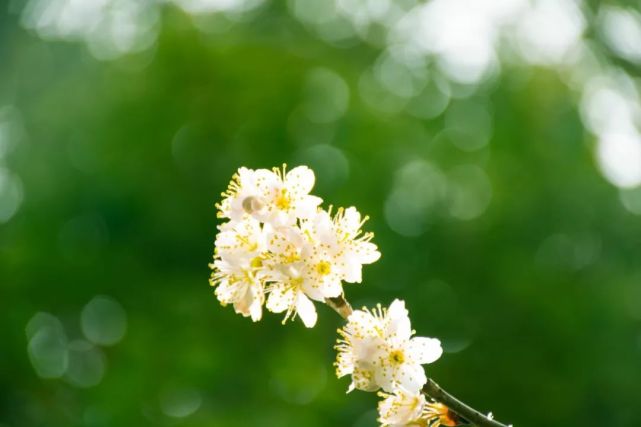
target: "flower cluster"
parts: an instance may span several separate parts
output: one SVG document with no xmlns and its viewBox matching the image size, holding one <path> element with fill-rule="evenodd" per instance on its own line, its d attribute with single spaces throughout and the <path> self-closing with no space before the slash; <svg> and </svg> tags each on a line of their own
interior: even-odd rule
<svg viewBox="0 0 641 427">
<path fill-rule="evenodd" d="M 384 390 L 379 394 L 385 399 L 379 403 L 379 419 L 383 425 L 395 426 L 416 425 L 449 425 L 441 415 L 435 413 L 436 407 L 427 402 L 421 391 L 427 380 L 422 364 L 434 363 L 441 356 L 442 352 L 440 341 L 434 338 L 413 337 L 414 333 L 403 301 L 396 300 L 387 308 L 382 308 L 379 304 L 373 311 L 366 308 L 354 311 L 349 317 L 347 324 L 339 330 L 340 338 L 336 347 L 338 351 L 336 366 L 338 377 L 350 375 L 352 380 L 348 390 L 359 389 L 366 391 Z"/>
<path fill-rule="evenodd" d="M 285 166 L 271 170 L 240 168 L 223 194 L 223 201 L 217 205 L 218 217 L 229 220 L 220 226 L 215 245 L 214 261 L 210 266 L 213 270 L 210 282 L 221 305 L 232 304 L 236 312 L 257 321 L 261 319 L 263 306 L 273 313 L 286 313 L 283 322 L 298 315 L 307 327 L 315 326 L 317 315 L 312 300 L 321 302 L 343 294 L 342 282 L 360 283 L 362 265 L 375 262 L 380 256 L 376 246 L 370 241 L 374 234 L 362 232 L 361 228 L 366 219 L 354 207 L 325 210 L 320 207 L 322 199 L 309 194 L 316 180 L 313 171 L 304 165 L 288 171 Z"/>
<path fill-rule="evenodd" d="M 306 327 L 313 327 L 318 319 L 313 301 L 336 304 L 336 299 L 343 296 L 343 283 L 360 283 L 362 279 L 362 266 L 376 261 L 381 255 L 371 240 L 374 235 L 360 230 L 366 220 L 354 207 L 324 210 L 320 206 L 323 200 L 310 194 L 315 182 L 314 172 L 303 165 L 287 171 L 285 166 L 271 170 L 239 168 L 218 206 L 218 217 L 227 220 L 219 228 L 215 243 L 215 251 L 210 282 L 215 288 L 215 295 L 223 305 L 232 304 L 236 312 L 257 321 L 262 318 L 263 306 L 273 313 L 285 313 L 283 323 L 298 315 Z M 354 310 L 342 298 L 347 324 L 339 330 L 336 367 L 338 377 L 350 375 L 352 380 L 347 392 L 357 389 L 375 392 L 383 399 L 378 404 L 379 420 L 383 426 L 415 426 L 432 427 L 457 425 L 459 420 L 445 405 L 427 399 L 421 390 L 428 380 L 422 365 L 436 361 L 443 354 L 439 339 L 414 336 L 404 301 L 394 300 L 388 308 Z"/>
</svg>

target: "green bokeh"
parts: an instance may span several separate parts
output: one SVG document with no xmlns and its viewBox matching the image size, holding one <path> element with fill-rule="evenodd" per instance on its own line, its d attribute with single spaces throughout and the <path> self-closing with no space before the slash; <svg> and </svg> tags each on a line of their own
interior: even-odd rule
<svg viewBox="0 0 641 427">
<path fill-rule="evenodd" d="M 366 228 L 375 232 L 382 259 L 364 270 L 363 284 L 344 287 L 354 306 L 405 299 L 418 335 L 441 337 L 447 353 L 427 369 L 430 376 L 466 402 L 517 426 L 641 426 L 641 220 L 621 205 L 618 190 L 603 178 L 594 159 L 594 137 L 583 127 L 575 96 L 554 70 L 510 65 L 467 98 L 452 99 L 446 113 L 429 120 L 404 112 L 374 112 L 360 96 L 361 74 L 376 60 L 381 48 L 360 43 L 338 48 L 315 38 L 277 2 L 261 8 L 253 20 L 231 22 L 225 31 L 202 31 L 177 7 L 163 7 L 159 37 L 153 48 L 109 61 L 95 60 L 80 43 L 48 42 L 20 26 L 20 17 L 0 5 L 0 109 L 12 117 L 14 143 L 2 165 L 21 180 L 23 200 L 14 216 L 0 226 L 0 426 L 373 426 L 377 396 L 357 391 L 345 396 L 348 380 L 334 378 L 332 347 L 340 320 L 328 307 L 319 307 L 319 324 L 309 331 L 298 320 L 282 327 L 279 315 L 267 314 L 256 324 L 219 305 L 207 283 L 217 223 L 214 206 L 236 168 L 308 164 L 317 172 L 317 193 L 327 205 L 354 206 L 371 216 Z M 29 358 L 26 324 L 38 312 L 49 312 L 61 321 L 69 341 L 83 339 L 81 311 L 98 294 L 115 299 L 126 311 L 127 331 L 121 342 L 96 347 L 106 368 L 99 384 L 84 388 L 67 379 L 40 379 Z M 469 150 L 470 136 L 450 130 L 453 120 L 474 133 L 488 124 L 468 109 L 480 106 L 490 114 L 489 144 Z M 327 80 L 347 109 L 335 120 L 315 122 L 304 114 L 322 114 L 335 106 L 322 103 Z M 639 70 L 622 63 L 634 77 Z M 306 105 L 316 95 L 322 104 Z"/>
</svg>

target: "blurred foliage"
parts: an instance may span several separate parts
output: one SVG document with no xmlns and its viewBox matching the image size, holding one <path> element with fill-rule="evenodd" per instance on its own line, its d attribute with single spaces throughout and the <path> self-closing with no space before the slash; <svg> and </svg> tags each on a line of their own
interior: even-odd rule
<svg viewBox="0 0 641 427">
<path fill-rule="evenodd" d="M 232 19 L 219 13 L 195 18 L 174 6 L 162 7 L 157 40 L 152 47 L 105 61 L 94 59 L 80 43 L 48 42 L 20 26 L 20 1 L 0 11 L 0 118 L 11 124 L 10 141 L 0 148 L 5 218 L 0 225 L 0 339 L 0 426 L 108 426 L 115 425 L 246 426 L 375 426 L 376 395 L 356 391 L 346 396 L 347 380 L 334 378 L 332 346 L 340 319 L 326 307 L 319 307 L 319 325 L 309 331 L 298 321 L 282 326 L 278 315 L 267 314 L 257 325 L 218 305 L 207 282 L 217 222 L 213 206 L 236 168 L 307 164 L 316 170 L 318 193 L 328 205 L 356 206 L 371 217 L 368 224 L 384 257 L 365 269 L 362 285 L 346 285 L 347 296 L 357 306 L 405 298 L 418 335 L 441 337 L 447 354 L 427 370 L 429 375 L 462 400 L 518 427 L 548 425 L 641 426 L 641 263 L 641 220 L 621 204 L 619 190 L 602 177 L 593 154 L 595 139 L 584 127 L 574 93 L 554 69 L 513 64 L 468 90 L 454 84 L 447 110 L 428 119 L 401 109 L 384 111 L 394 101 L 375 94 L 383 110 L 372 109 L 362 76 L 382 51 L 375 43 L 328 44 L 301 25 L 279 1 Z M 38 311 L 57 317 L 82 366 L 70 359 L 64 378 L 40 378 L 32 358 L 39 353 L 27 325 Z M 126 335 L 119 342 L 96 342 L 87 328 L 110 328 L 109 319 L 82 314 L 97 295 L 105 295 L 126 313 Z M 639 68 L 625 62 L 633 77 Z M 427 98 L 427 108 L 442 100 Z"/>
</svg>

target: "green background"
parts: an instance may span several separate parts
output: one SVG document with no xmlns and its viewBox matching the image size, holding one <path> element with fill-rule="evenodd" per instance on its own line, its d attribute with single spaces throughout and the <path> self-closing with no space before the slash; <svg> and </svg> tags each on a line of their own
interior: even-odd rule
<svg viewBox="0 0 641 427">
<path fill-rule="evenodd" d="M 284 3 L 268 3 L 240 20 L 214 14 L 197 22 L 175 6 L 162 6 L 158 38 L 151 48 L 105 61 L 94 58 L 81 42 L 45 41 L 21 25 L 16 1 L 11 12 L 0 5 L 0 115 L 11 123 L 11 143 L 1 163 L 21 184 L 21 204 L 0 226 L 0 426 L 374 426 L 377 396 L 357 391 L 345 396 L 348 380 L 335 378 L 333 370 L 335 330 L 342 322 L 329 308 L 320 306 L 318 326 L 308 331 L 300 321 L 280 325 L 281 316 L 268 313 L 256 324 L 219 305 L 207 283 L 217 223 L 214 206 L 236 168 L 307 164 L 317 172 L 316 194 L 335 206 L 354 206 L 371 217 L 367 224 L 383 256 L 365 269 L 362 285 L 345 284 L 346 294 L 355 306 L 405 299 L 417 335 L 440 337 L 447 353 L 425 370 L 442 386 L 471 405 L 515 426 L 641 426 L 641 220 L 621 204 L 619 190 L 602 177 L 594 157 L 595 137 L 584 128 L 575 95 L 552 68 L 509 64 L 469 92 L 453 95 L 444 113 L 425 119 L 405 109 L 385 110 L 396 101 L 379 95 L 380 111 L 364 101 L 361 74 L 376 61 L 382 46 L 362 41 L 342 45 L 324 42 L 294 18 Z M 28 323 L 38 311 L 58 317 L 69 341 L 80 340 L 104 369 L 96 385 L 82 386 L 85 372 L 41 379 L 30 358 Z M 113 345 L 88 345 L 81 326 L 81 311 L 97 294 L 114 298 L 126 314 L 126 335 Z M 485 130 L 490 142 L 469 150 L 460 147 Z M 314 122 L 308 118 L 334 108 L 339 116 Z M 609 58 L 635 77 L 639 69 L 625 61 Z M 454 121 L 470 133 L 448 132 Z M 486 114 L 466 115 L 479 106 Z"/>
</svg>

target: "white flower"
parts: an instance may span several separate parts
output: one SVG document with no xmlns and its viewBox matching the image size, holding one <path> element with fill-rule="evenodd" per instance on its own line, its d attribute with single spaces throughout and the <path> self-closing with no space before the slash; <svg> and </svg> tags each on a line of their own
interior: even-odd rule
<svg viewBox="0 0 641 427">
<path fill-rule="evenodd" d="M 214 293 L 223 305 L 232 303 L 236 312 L 245 316 L 251 316 L 252 320 L 257 321 L 262 318 L 262 305 L 264 301 L 264 285 L 265 275 L 263 267 L 263 261 L 266 255 L 266 233 L 260 223 L 249 216 L 241 221 L 233 223 L 227 223 L 219 227 L 220 231 L 216 239 L 216 248 L 214 262 L 210 266 L 213 270 L 210 282 L 211 286 L 217 286 Z"/>
<path fill-rule="evenodd" d="M 224 198 L 222 202 L 217 205 L 219 211 L 218 216 L 224 218 L 229 218 L 233 221 L 239 220 L 246 215 L 250 215 L 259 220 L 278 226 L 295 224 L 296 220 L 300 218 L 308 218 L 314 215 L 322 200 L 318 197 L 309 194 L 315 182 L 314 172 L 306 166 L 298 166 L 287 173 L 285 164 L 282 169 L 275 168 L 271 171 L 264 169 L 253 170 L 241 167 L 234 176 L 226 192 L 222 194 Z"/>
<path fill-rule="evenodd" d="M 299 166 L 286 173 L 286 167 L 284 164 L 282 170 L 274 168 L 272 173 L 268 176 L 264 184 L 264 191 L 263 196 L 267 204 L 268 212 L 265 221 L 270 222 L 276 225 L 291 224 L 295 222 L 297 218 L 303 219 L 313 217 L 322 201 L 320 197 L 308 195 L 315 183 L 315 177 L 313 171 L 306 166 Z"/>
<path fill-rule="evenodd" d="M 298 314 L 306 327 L 313 327 L 317 319 L 317 314 L 311 299 L 323 302 L 326 298 L 338 296 L 343 292 L 340 282 L 320 280 L 309 271 L 313 255 L 314 247 L 307 236 L 297 227 L 286 227 L 274 232 L 270 237 L 268 243 L 270 257 L 266 264 L 266 274 L 271 284 L 268 289 L 269 295 L 266 306 L 271 311 L 276 313 L 287 312 L 284 321 Z M 322 264 L 312 268 L 323 268 Z"/>
<path fill-rule="evenodd" d="M 291 277 L 280 282 L 272 284 L 269 290 L 269 296 L 266 305 L 267 309 L 275 313 L 287 312 L 283 322 L 284 324 L 290 317 L 293 318 L 297 315 L 300 317 L 306 327 L 310 328 L 316 325 L 317 317 L 317 313 L 313 303 L 308 297 L 301 286 L 302 280 L 296 277 Z"/>
<path fill-rule="evenodd" d="M 217 287 L 215 293 L 222 304 L 233 304 L 237 312 L 256 320 L 261 319 L 263 302 L 271 312 L 285 313 L 284 322 L 299 315 L 307 328 L 316 325 L 317 315 L 313 301 L 324 302 L 343 293 L 342 282 L 361 282 L 362 265 L 376 261 L 380 256 L 376 246 L 370 242 L 373 233 L 363 233 L 361 227 L 368 217 L 362 218 L 355 208 L 339 209 L 335 216 L 319 208 L 320 198 L 309 195 L 315 180 L 314 173 L 307 166 L 299 166 L 288 172 L 285 166 L 274 170 L 239 168 L 218 206 L 218 217 L 230 219 L 219 228 L 220 232 L 217 237 L 211 284 Z"/>
<path fill-rule="evenodd" d="M 265 204 L 263 197 L 265 183 L 272 172 L 265 169 L 254 170 L 242 167 L 233 176 L 226 192 L 222 192 L 223 200 L 217 204 L 219 218 L 228 218 L 234 221 L 238 221 L 248 215 L 254 216 L 255 218 L 266 212 Z"/>
<path fill-rule="evenodd" d="M 266 263 L 270 285 L 268 291 L 267 307 L 270 311 L 279 312 L 287 311 L 286 320 L 292 315 L 299 314 L 306 326 L 310 327 L 314 325 L 316 320 L 316 312 L 310 300 L 323 302 L 328 298 L 337 297 L 343 293 L 342 281 L 360 281 L 362 264 L 374 262 L 380 255 L 374 244 L 370 243 L 371 233 L 362 234 L 360 215 L 355 208 L 350 208 L 346 211 L 340 209 L 334 219 L 325 211 L 319 209 L 312 218 L 302 221 L 300 230 L 297 226 L 280 227 L 270 236 L 268 245 L 270 257 Z"/>
<path fill-rule="evenodd" d="M 385 399 L 378 403 L 379 422 L 384 426 L 395 427 L 427 425 L 425 423 L 421 423 L 425 407 L 427 403 L 424 395 L 419 392 L 412 392 L 407 390 L 400 386 L 391 394 L 379 392 L 379 395 Z"/>
<path fill-rule="evenodd" d="M 306 327 L 313 327 L 317 319 L 317 314 L 314 306 L 308 296 L 310 290 L 306 287 L 307 284 L 301 276 L 301 272 L 303 265 L 302 259 L 305 240 L 300 230 L 296 227 L 286 227 L 273 232 L 268 239 L 268 245 L 270 256 L 266 263 L 266 275 L 271 283 L 268 288 L 269 294 L 266 305 L 267 309 L 276 313 L 287 312 L 283 324 L 290 318 L 294 318 L 298 313 Z"/>
<path fill-rule="evenodd" d="M 374 233 L 362 233 L 361 226 L 368 218 L 361 219 L 360 213 L 353 207 L 346 209 L 339 208 L 333 219 L 331 215 L 331 206 L 329 212 L 319 210 L 313 218 L 302 222 L 302 229 L 311 246 L 308 259 L 308 273 L 318 281 L 331 281 L 339 283 L 343 281 L 353 283 L 362 281 L 362 265 L 372 263 L 379 259 L 380 255 L 376 246 L 370 241 Z"/>
<path fill-rule="evenodd" d="M 373 391 L 379 388 L 392 393 L 400 385 L 409 391 L 416 392 L 426 383 L 426 376 L 422 365 L 436 361 L 443 354 L 439 339 L 420 337 L 414 337 L 404 301 L 395 300 L 386 311 L 380 305 L 374 310 L 355 310 L 348 319 L 347 325 L 338 331 L 341 336 L 336 347 L 339 352 L 336 364 L 338 376 L 352 375 L 352 382 L 348 391 L 356 388 L 368 391 Z"/>
</svg>

